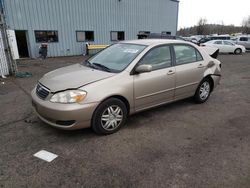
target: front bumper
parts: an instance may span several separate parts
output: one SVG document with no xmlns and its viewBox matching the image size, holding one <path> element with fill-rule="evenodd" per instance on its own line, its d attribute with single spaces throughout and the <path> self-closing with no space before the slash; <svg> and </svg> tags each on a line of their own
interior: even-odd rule
<svg viewBox="0 0 250 188">
<path fill-rule="evenodd" d="M 91 119 L 94 112 L 94 111 L 98 105 L 98 103 L 81 104 L 76 103 L 72 104 L 65 104 L 53 103 L 47 100 L 43 100 L 39 98 L 36 94 L 35 88 L 31 93 L 32 99 L 32 103 L 34 110 L 40 119 L 46 123 L 54 127 L 67 130 L 72 130 L 90 127 L 91 125 Z"/>
</svg>

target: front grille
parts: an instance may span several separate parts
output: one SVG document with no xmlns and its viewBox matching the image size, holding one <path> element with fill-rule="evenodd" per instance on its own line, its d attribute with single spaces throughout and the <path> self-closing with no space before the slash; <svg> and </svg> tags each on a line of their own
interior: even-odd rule
<svg viewBox="0 0 250 188">
<path fill-rule="evenodd" d="M 50 91 L 49 89 L 39 83 L 38 84 L 36 88 L 36 92 L 37 96 L 41 98 L 42 99 L 44 99 L 49 95 Z"/>
</svg>

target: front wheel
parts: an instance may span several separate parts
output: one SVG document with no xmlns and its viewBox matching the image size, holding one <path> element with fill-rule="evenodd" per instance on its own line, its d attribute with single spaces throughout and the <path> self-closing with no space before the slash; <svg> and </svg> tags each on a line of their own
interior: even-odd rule
<svg viewBox="0 0 250 188">
<path fill-rule="evenodd" d="M 126 106 L 121 100 L 114 98 L 110 98 L 100 104 L 95 111 L 92 118 L 92 128 L 97 134 L 101 134 L 105 135 L 114 133 L 118 131 L 125 123 L 127 118 L 127 114 L 128 112 Z"/>
<path fill-rule="evenodd" d="M 211 91 L 211 84 L 209 79 L 205 78 L 206 79 L 203 79 L 201 83 L 199 85 L 194 96 L 194 99 L 196 103 L 203 103 L 207 101 L 210 95 Z"/>
<path fill-rule="evenodd" d="M 234 55 L 235 54 L 237 55 L 242 54 L 242 49 L 238 48 L 234 51 Z"/>
</svg>

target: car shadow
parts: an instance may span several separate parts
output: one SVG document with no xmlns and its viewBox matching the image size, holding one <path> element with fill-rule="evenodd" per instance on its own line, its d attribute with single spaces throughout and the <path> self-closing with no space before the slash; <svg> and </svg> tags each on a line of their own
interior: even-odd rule
<svg viewBox="0 0 250 188">
<path fill-rule="evenodd" d="M 144 123 L 140 120 L 144 120 L 149 119 L 150 122 L 156 114 L 166 114 L 170 113 L 176 109 L 186 106 L 195 105 L 195 104 L 192 97 L 190 98 L 184 99 L 179 101 L 173 102 L 156 107 L 131 115 L 128 119 L 125 127 L 129 128 L 130 129 L 136 129 L 144 125 Z"/>
<path fill-rule="evenodd" d="M 184 106 L 194 105 L 193 99 L 192 98 L 189 98 L 185 99 L 167 104 L 147 110 L 137 113 L 128 117 L 126 124 L 120 131 L 124 129 L 136 129 L 143 126 L 145 124 L 140 120 L 145 120 L 153 118 L 155 114 L 165 114 L 169 113 L 178 108 L 180 108 Z M 36 128 L 37 128 L 45 135 L 54 135 L 54 137 L 56 137 L 60 139 L 73 140 L 75 141 L 84 139 L 91 139 L 99 137 L 103 135 L 99 135 L 95 134 L 91 128 L 87 128 L 78 130 L 64 130 L 55 128 L 41 121 L 38 117 L 34 116 L 33 119 L 34 117 L 35 124 L 37 124 Z"/>
<path fill-rule="evenodd" d="M 93 138 L 98 137 L 92 130 L 91 128 L 82 129 L 76 130 L 64 130 L 53 127 L 47 124 L 38 118 L 37 116 L 33 115 L 26 123 L 31 125 L 32 129 L 36 129 L 36 134 L 39 134 L 39 137 L 42 137 L 52 139 L 56 139 L 65 141 L 74 140 L 74 141 L 85 139 L 89 139 Z"/>
</svg>

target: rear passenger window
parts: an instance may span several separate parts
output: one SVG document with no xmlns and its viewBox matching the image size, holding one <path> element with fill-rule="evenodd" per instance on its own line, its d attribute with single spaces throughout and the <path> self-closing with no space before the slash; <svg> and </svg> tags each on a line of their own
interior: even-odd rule
<svg viewBox="0 0 250 188">
<path fill-rule="evenodd" d="M 204 60 L 203 59 L 200 53 L 194 48 L 190 46 L 186 45 L 177 45 L 173 47 L 175 48 L 174 49 L 176 58 L 176 64 L 179 65 L 195 62 L 200 61 Z"/>
<path fill-rule="evenodd" d="M 154 48 L 145 55 L 142 59 L 139 64 L 144 64 L 151 65 L 153 70 L 155 70 L 170 67 L 171 65 L 171 56 L 170 47 L 168 46 L 159 46 L 161 47 Z"/>
<path fill-rule="evenodd" d="M 248 41 L 248 38 L 246 37 L 240 37 L 240 41 Z"/>
<path fill-rule="evenodd" d="M 201 56 L 200 51 L 199 53 L 196 49 L 197 61 L 203 61 L 203 57 Z"/>
</svg>

